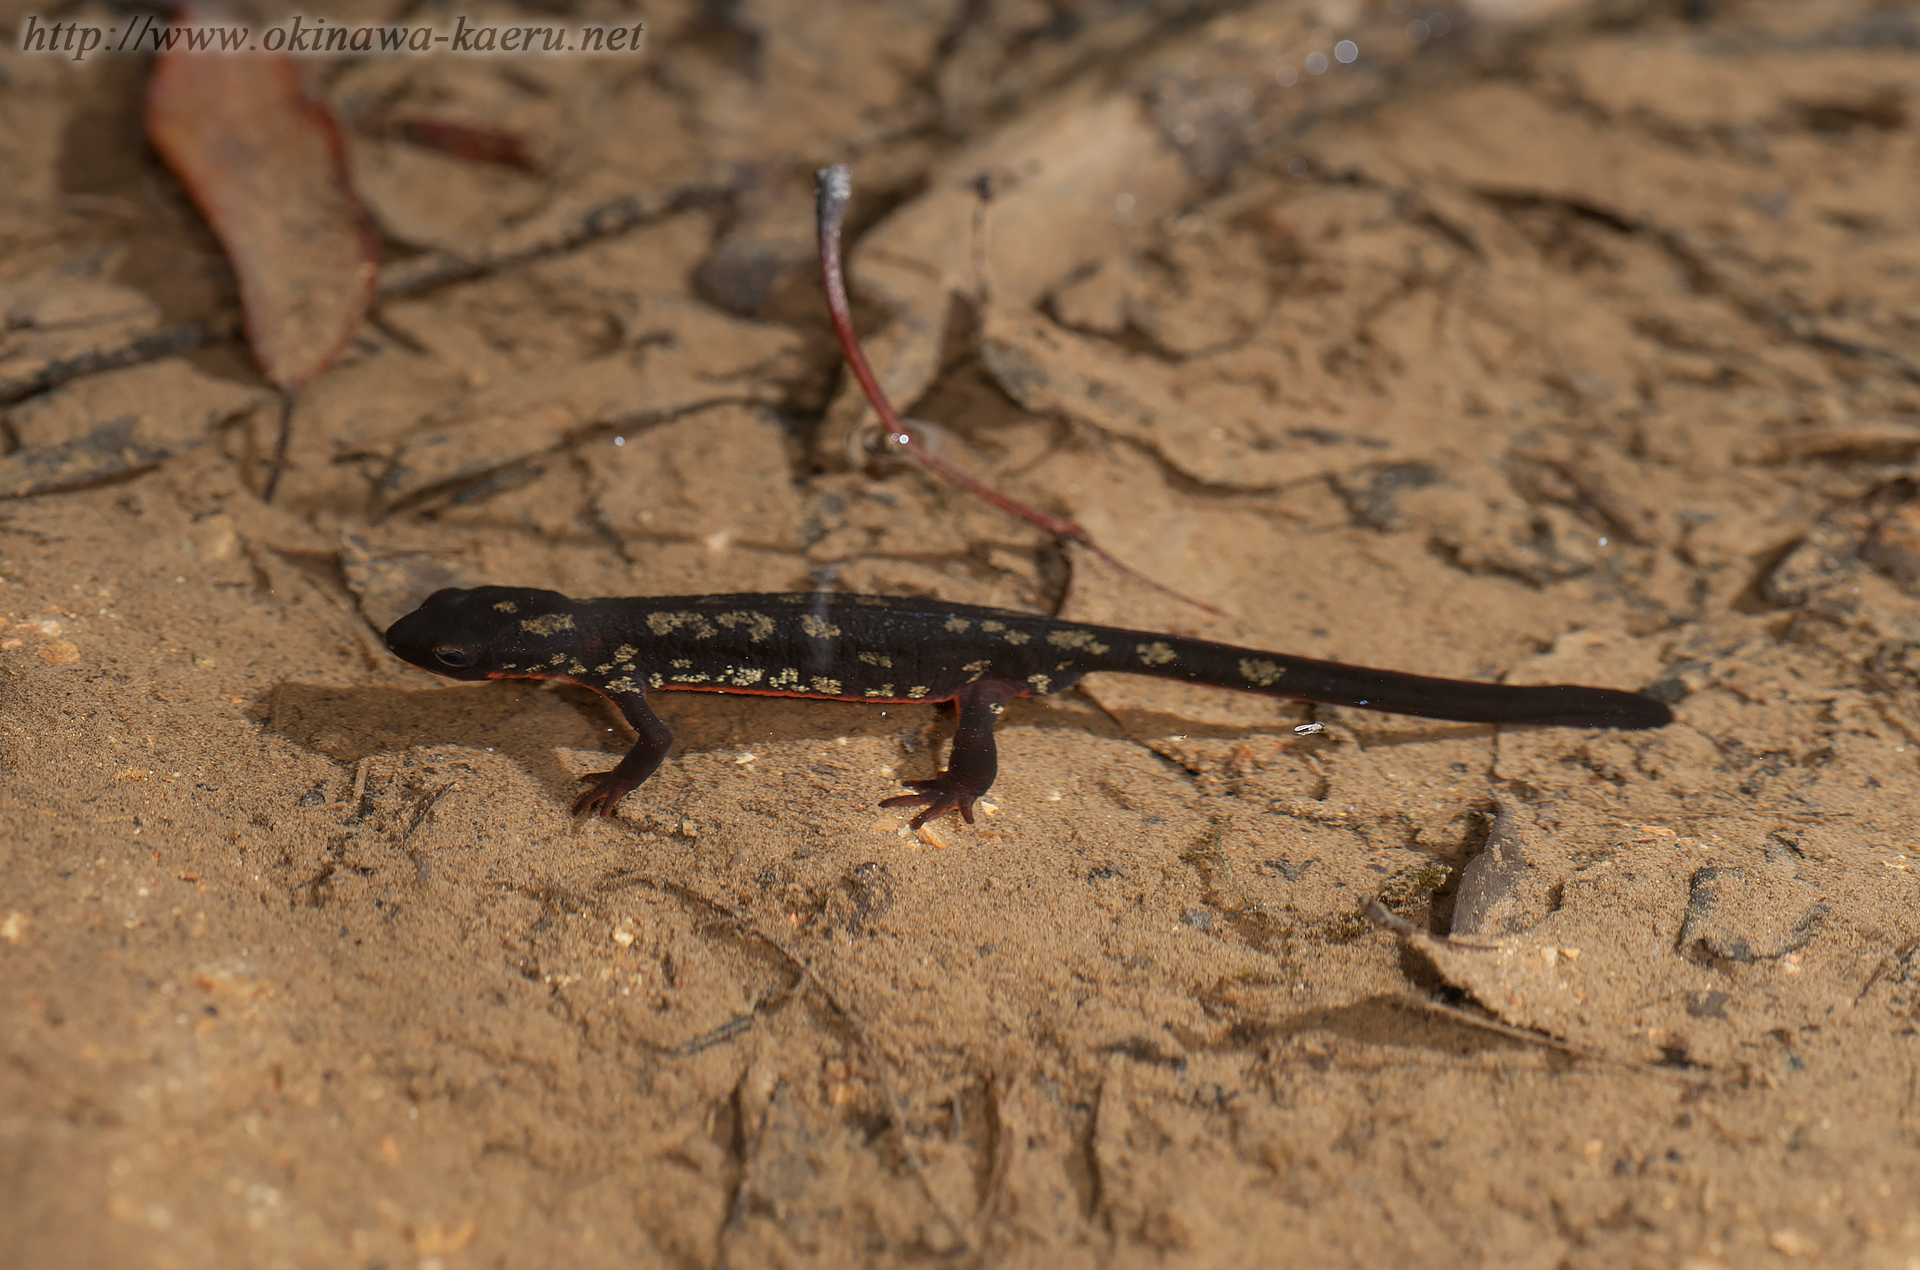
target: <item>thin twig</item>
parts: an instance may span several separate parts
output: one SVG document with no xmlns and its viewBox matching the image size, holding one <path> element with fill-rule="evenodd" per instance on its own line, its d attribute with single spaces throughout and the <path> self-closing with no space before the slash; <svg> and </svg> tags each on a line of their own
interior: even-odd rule
<svg viewBox="0 0 1920 1270">
<path fill-rule="evenodd" d="M 936 1213 L 958 1234 L 964 1244 L 971 1244 L 970 1228 L 949 1210 L 914 1148 L 908 1131 L 904 1105 L 895 1094 L 879 1049 L 860 1021 L 806 959 L 745 915 L 689 886 L 668 880 L 648 878 L 653 887 L 696 904 L 715 914 L 737 934 L 771 949 L 821 996 L 833 1013 L 846 1025 L 866 1057 L 878 1092 L 885 1102 L 892 1126 L 898 1135 L 902 1155 Z"/>
<path fill-rule="evenodd" d="M 1214 616 L 1227 616 L 1222 610 L 1185 595 L 1137 571 L 1097 544 L 1085 528 L 1070 519 L 1052 516 L 1001 493 L 962 472 L 931 452 L 915 434 L 909 422 L 895 410 L 865 357 L 854 329 L 845 283 L 840 243 L 842 226 L 852 192 L 849 169 L 843 164 L 820 169 L 815 175 L 819 252 L 830 318 L 846 362 L 893 443 L 934 474 L 1064 542 L 1075 542 L 1127 577 Z"/>
<path fill-rule="evenodd" d="M 292 431 L 292 418 L 297 399 L 296 389 L 282 389 L 280 396 L 281 407 L 275 449 L 261 498 L 262 504 L 271 504 L 279 482 L 285 469 Z"/>
<path fill-rule="evenodd" d="M 239 316 L 230 314 L 201 320 L 179 323 L 139 334 L 113 346 L 89 349 L 69 357 L 43 362 L 11 377 L 0 374 L 0 406 L 68 382 L 110 370 L 139 365 L 235 338 L 242 331 Z"/>
<path fill-rule="evenodd" d="M 576 249 L 713 200 L 716 192 L 698 186 L 685 188 L 664 199 L 633 195 L 622 195 L 594 207 L 542 238 L 488 247 L 469 257 L 436 251 L 387 264 L 380 272 L 375 297 L 381 302 L 434 289 Z"/>
<path fill-rule="evenodd" d="M 716 1264 L 717 1270 L 726 1270 L 730 1263 L 727 1254 L 727 1240 L 744 1222 L 752 1197 L 751 1172 L 762 1151 L 774 1111 L 784 1092 L 784 1080 L 776 1081 L 750 1142 L 742 1144 L 740 1155 L 740 1172 L 726 1218 L 719 1232 Z M 745 1100 L 737 1087 L 734 1095 L 737 1113 L 744 1108 Z"/>
</svg>

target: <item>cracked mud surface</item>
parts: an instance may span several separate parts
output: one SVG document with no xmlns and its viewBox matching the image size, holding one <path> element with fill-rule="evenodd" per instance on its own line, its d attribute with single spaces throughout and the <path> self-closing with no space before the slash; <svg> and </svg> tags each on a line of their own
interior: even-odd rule
<svg viewBox="0 0 1920 1270">
<path fill-rule="evenodd" d="M 347 357 L 306 392 L 279 500 L 258 501 L 273 417 L 235 331 L 231 278 L 186 199 L 139 143 L 139 62 L 5 59 L 0 275 L 0 620 L 0 1260 L 19 1265 L 1139 1265 L 1912 1266 L 1920 1245 L 1920 150 L 1920 25 L 1909 6 L 1831 3 L 1568 7 L 1364 56 L 1317 99 L 1232 89 L 1317 38 L 1305 6 L 1090 5 L 1084 21 L 996 4 L 648 6 L 642 63 L 363 61 L 325 73 L 389 259 L 378 306 Z M 947 733 L 931 711 L 680 693 L 653 698 L 679 741 L 663 770 L 606 823 L 567 820 L 577 775 L 608 766 L 630 734 L 584 690 L 434 682 L 387 656 L 376 633 L 432 586 L 484 581 L 589 595 L 811 589 L 933 595 L 1444 675 L 1643 688 L 1674 702 L 1679 722 L 1654 734 L 1494 731 L 1113 678 L 1008 711 L 991 817 L 920 840 L 873 804 L 931 768 Z M 1088 529 L 1119 558 L 1229 614 L 1187 608 L 894 461 L 864 455 L 811 270 L 809 170 L 851 158 L 853 291 L 878 364 L 955 464 Z M 518 131 L 542 170 L 487 169 L 352 124 L 413 102 Z M 1366 32 L 1401 32 L 1406 15 L 1360 5 Z"/>
</svg>

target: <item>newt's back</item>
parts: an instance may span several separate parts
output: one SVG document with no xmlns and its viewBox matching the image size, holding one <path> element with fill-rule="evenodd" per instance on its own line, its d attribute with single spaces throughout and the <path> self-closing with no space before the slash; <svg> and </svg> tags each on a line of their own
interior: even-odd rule
<svg viewBox="0 0 1920 1270">
<path fill-rule="evenodd" d="M 989 678 L 1013 681 L 1036 693 L 1059 692 L 1080 678 L 1087 653 L 1108 651 L 1094 633 L 1101 630 L 1015 612 L 902 597 L 857 596 L 819 592 L 730 594 L 709 596 L 572 599 L 555 592 L 526 588 L 486 587 L 439 591 L 389 630 L 388 646 L 411 663 L 459 678 L 559 678 L 614 693 L 641 690 L 702 690 L 893 702 L 947 700 L 968 684 Z"/>
</svg>

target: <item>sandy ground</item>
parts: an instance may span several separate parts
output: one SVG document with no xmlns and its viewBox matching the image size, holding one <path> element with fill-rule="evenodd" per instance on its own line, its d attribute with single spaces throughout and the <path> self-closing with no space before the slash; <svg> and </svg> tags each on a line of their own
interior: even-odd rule
<svg viewBox="0 0 1920 1270">
<path fill-rule="evenodd" d="M 305 393 L 281 497 L 260 502 L 274 410 L 233 331 L 234 283 L 210 235 L 140 138 L 138 58 L 0 60 L 0 397 L 0 762 L 0 1263 L 23 1266 L 1092 1265 L 1920 1266 L 1920 509 L 1920 13 L 1900 4 L 1631 3 L 1406 29 L 1408 6 L 1263 6 L 767 3 L 647 5 L 648 53 L 629 61 L 375 59 L 320 67 L 389 261 L 376 311 L 342 361 Z M 827 587 L 1003 605 L 1439 674 L 1645 688 L 1675 703 L 1678 723 L 1644 735 L 1435 724 L 1114 678 L 1009 712 L 993 815 L 919 838 L 874 804 L 932 767 L 946 731 L 933 710 L 667 693 L 674 756 L 609 822 L 568 820 L 574 781 L 626 747 L 618 716 L 577 688 L 435 681 L 386 655 L 377 631 L 448 579 L 620 595 Z M 1088 526 L 1120 558 L 1228 613 L 1212 619 L 864 446 L 808 264 L 813 165 L 852 161 L 855 293 L 881 369 L 957 465 Z M 495 168 L 407 145 L 377 121 L 410 109 L 515 129 L 540 170 Z M 1365 30 L 1357 63 L 1300 74 L 1335 22 Z M 618 232 L 567 236 L 616 203 Z"/>
</svg>

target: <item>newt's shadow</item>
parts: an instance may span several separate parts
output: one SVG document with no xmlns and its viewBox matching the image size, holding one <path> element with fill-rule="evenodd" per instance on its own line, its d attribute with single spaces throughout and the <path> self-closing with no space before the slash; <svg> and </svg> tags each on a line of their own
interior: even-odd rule
<svg viewBox="0 0 1920 1270">
<path fill-rule="evenodd" d="M 365 757 L 430 746 L 489 747 L 516 760 L 564 800 L 577 793 L 578 781 L 555 756 L 556 748 L 604 752 L 610 768 L 632 745 L 634 735 L 614 706 L 589 689 L 563 683 L 505 680 L 479 684 L 406 689 L 389 686 L 339 687 L 286 682 L 258 697 L 253 715 L 270 731 L 351 767 Z M 672 757 L 750 744 L 857 736 L 896 737 L 912 755 L 910 775 L 930 775 L 935 764 L 925 750 L 943 753 L 953 731 L 954 713 L 933 703 L 871 704 L 744 694 L 664 692 L 649 694 L 649 703 L 675 735 Z M 1068 693 L 1044 703 L 1030 699 L 1015 700 L 1002 722 L 1109 737 L 1165 735 L 1240 737 L 1275 734 L 1307 750 L 1326 747 L 1320 738 L 1292 738 L 1284 727 L 1227 728 L 1139 712 L 1110 715 Z M 1418 730 L 1369 737 L 1374 745 L 1488 732 L 1485 726 L 1420 722 Z"/>
<path fill-rule="evenodd" d="M 255 715 L 269 731 L 349 766 L 367 757 L 429 746 L 490 747 L 520 763 L 561 798 L 571 800 L 579 783 L 555 756 L 555 749 L 602 751 L 610 768 L 628 750 L 635 736 L 613 705 L 588 689 L 566 684 L 505 680 L 472 685 L 404 689 L 388 686 L 339 687 L 286 682 L 260 695 Z M 894 736 L 918 751 L 933 734 L 944 740 L 951 731 L 951 712 L 919 704 L 884 706 L 751 695 L 675 692 L 649 694 L 648 702 L 676 736 L 671 756 L 789 740 L 829 741 L 842 736 Z M 1049 719 L 1044 708 L 1020 712 L 1024 721 L 1100 730 L 1112 726 L 1091 712 L 1064 720 Z"/>
<path fill-rule="evenodd" d="M 401 753 L 413 747 L 460 746 L 495 750 L 514 758 L 554 791 L 571 790 L 576 783 L 554 755 L 556 747 L 607 751 L 610 765 L 633 739 L 616 714 L 590 695 L 582 702 L 528 683 L 499 682 L 467 687 L 431 687 L 414 690 L 375 686 L 338 687 L 287 682 L 265 692 L 257 704 L 266 729 L 350 767 L 368 757 Z"/>
</svg>

